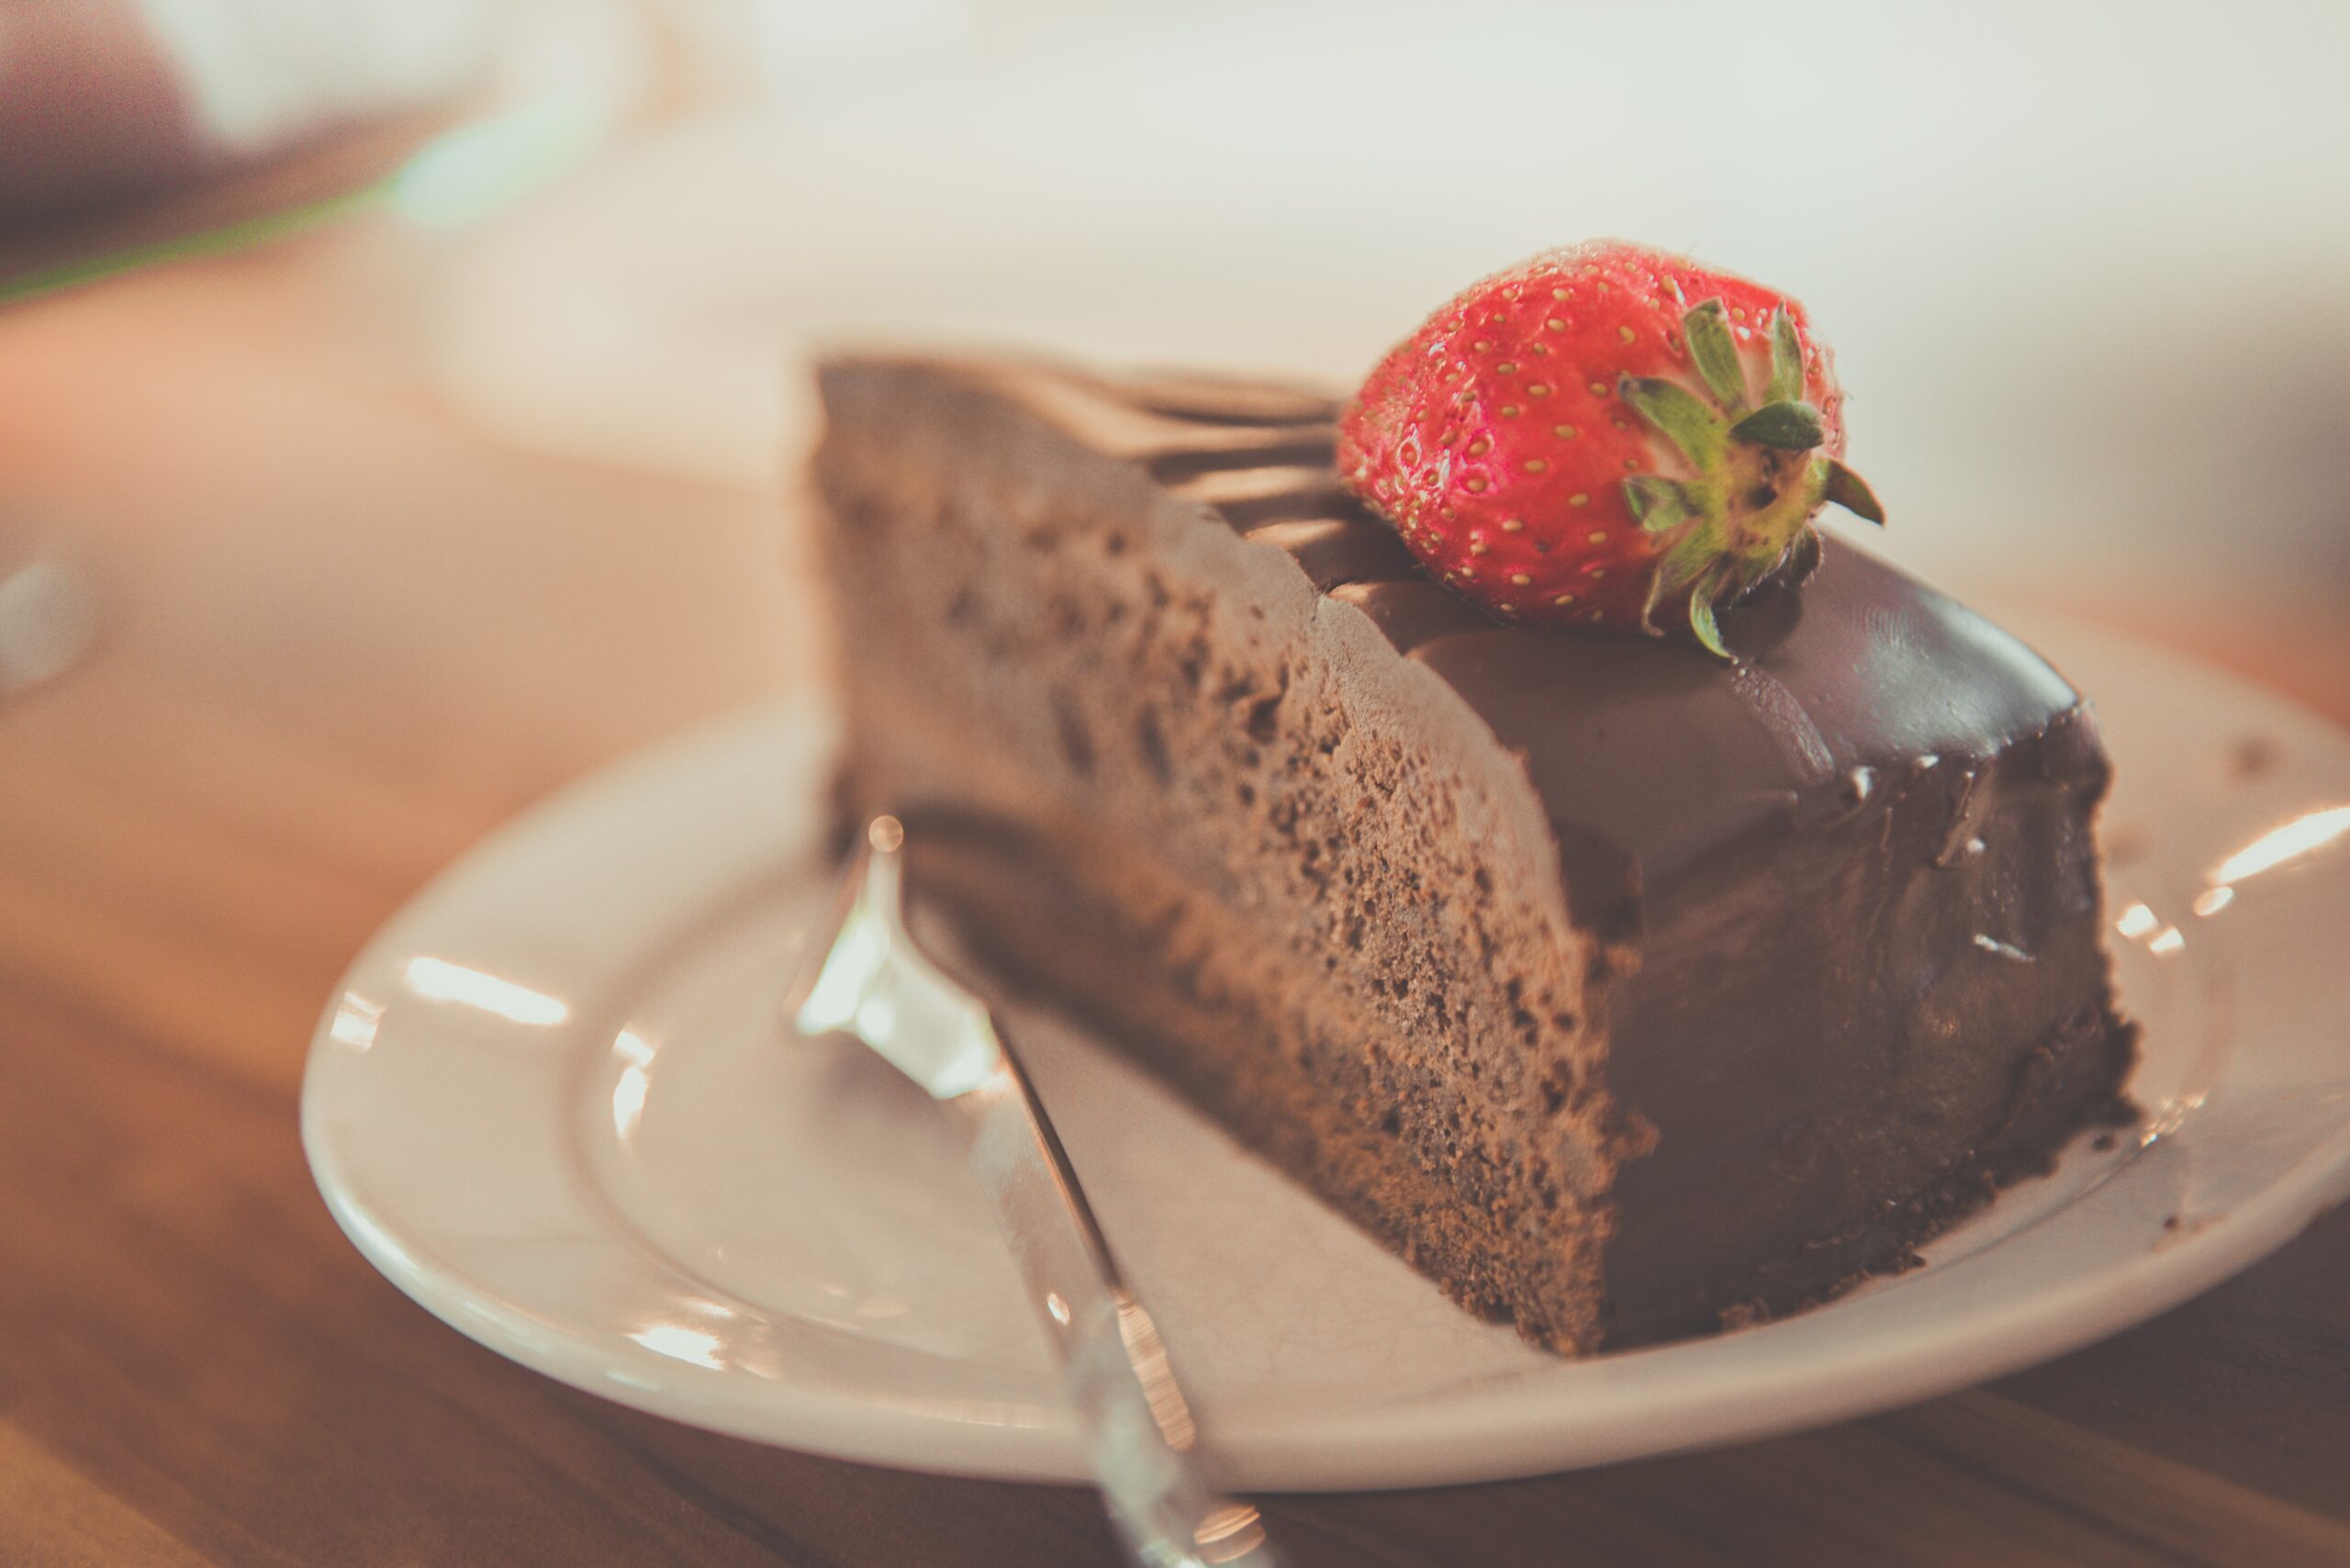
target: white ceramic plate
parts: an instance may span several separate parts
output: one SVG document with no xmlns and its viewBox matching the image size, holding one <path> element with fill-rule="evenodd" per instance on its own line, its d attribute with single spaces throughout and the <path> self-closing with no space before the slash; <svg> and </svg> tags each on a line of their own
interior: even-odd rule
<svg viewBox="0 0 2350 1568">
<path fill-rule="evenodd" d="M 1080 1449 L 989 1218 L 922 1096 L 853 1047 L 783 1038 L 777 1010 L 797 941 L 831 893 L 811 850 L 828 727 L 811 707 L 779 705 L 682 738 L 571 791 L 483 845 L 397 916 L 357 961 L 319 1031 L 304 1091 L 304 1139 L 319 1185 L 352 1240 L 399 1286 L 461 1331 L 548 1375 L 689 1423 L 845 1458 L 990 1476 L 1082 1480 Z M 2350 739 L 2277 700 L 2147 648 L 2060 625 L 2039 639 L 2099 702 L 2121 777 L 2107 824 L 2124 1001 L 2147 1025 L 2139 1092 L 2157 1137 L 2073 1150 L 2053 1178 L 2020 1188 L 1931 1249 L 1930 1266 L 1790 1320 L 1700 1342 L 1567 1363 L 1473 1318 L 1099 1046 L 1046 1019 L 1021 1020 L 1033 1068 L 1111 1236 L 1162 1325 L 1234 1486 L 1262 1490 L 1414 1485 L 1525 1474 L 1766 1434 L 1881 1408 L 1984 1379 L 2115 1332 L 2214 1283 L 2286 1241 L 2350 1186 Z"/>
</svg>

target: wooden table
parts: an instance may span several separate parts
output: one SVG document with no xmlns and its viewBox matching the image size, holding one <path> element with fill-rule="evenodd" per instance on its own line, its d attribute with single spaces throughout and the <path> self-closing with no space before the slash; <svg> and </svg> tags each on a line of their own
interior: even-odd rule
<svg viewBox="0 0 2350 1568">
<path fill-rule="evenodd" d="M 0 708 L 0 1562 L 14 1565 L 1054 1564 L 1115 1561 L 1090 1492 L 931 1479 L 778 1451 L 671 1425 L 537 1378 L 442 1327 L 367 1268 L 328 1219 L 297 1147 L 296 1096 L 308 1036 L 339 971 L 395 905 L 478 834 L 578 773 L 677 726 L 812 674 L 816 648 L 765 502 L 508 451 L 440 408 L 408 362 L 420 241 L 364 224 L 237 260 L 196 263 L 0 313 L 0 555 L 35 532 L 95 574 L 106 636 L 84 667 Z M 1270 1499 L 1271 1523 L 1300 1564 L 2350 1564 L 2350 1211 L 2232 1283 L 2140 1329 L 2026 1374 L 1897 1414 L 1781 1440 L 1538 1481 L 1409 1494 Z M 2350 717 L 2350 641 L 2315 644 L 2226 605 L 2132 612 Z"/>
</svg>

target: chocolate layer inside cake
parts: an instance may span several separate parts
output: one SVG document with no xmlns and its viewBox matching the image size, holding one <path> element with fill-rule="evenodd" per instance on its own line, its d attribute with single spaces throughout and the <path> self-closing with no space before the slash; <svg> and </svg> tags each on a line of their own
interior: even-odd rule
<svg viewBox="0 0 2350 1568">
<path fill-rule="evenodd" d="M 1274 386 L 1169 380 L 1117 385 L 1036 365 L 860 360 L 825 367 L 829 432 L 817 464 L 845 630 L 849 806 L 909 818 L 922 890 L 948 904 L 995 964 L 1084 1014 L 1255 1147 L 1393 1246 L 1458 1298 L 1564 1350 L 1680 1336 L 1791 1309 L 1910 1258 L 1916 1243 L 2116 1109 L 2132 1048 L 2108 994 L 2092 825 L 2108 774 L 2089 712 L 2045 663 L 1970 610 L 1834 539 L 1807 584 L 1768 589 L 1723 616 L 1736 666 L 1683 642 L 1600 638 L 1505 627 L 1427 581 L 1392 533 L 1336 485 L 1329 400 Z"/>
</svg>

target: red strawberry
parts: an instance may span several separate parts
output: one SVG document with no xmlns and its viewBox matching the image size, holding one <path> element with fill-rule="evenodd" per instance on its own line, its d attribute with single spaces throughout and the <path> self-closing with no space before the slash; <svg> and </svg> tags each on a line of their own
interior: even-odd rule
<svg viewBox="0 0 2350 1568">
<path fill-rule="evenodd" d="M 1841 397 L 1826 347 L 1810 336 L 1800 303 L 1743 279 L 1624 241 L 1596 241 L 1547 252 L 1475 285 L 1441 308 L 1373 370 L 1340 421 L 1337 465 L 1345 484 L 1393 524 L 1430 573 L 1484 608 L 1517 622 L 1652 633 L 1686 624 L 1707 648 L 1726 657 L 1713 611 L 1769 577 L 1807 573 L 1818 551 L 1810 517 L 1831 499 L 1880 524 L 1884 515 L 1869 487 L 1842 464 Z"/>
</svg>

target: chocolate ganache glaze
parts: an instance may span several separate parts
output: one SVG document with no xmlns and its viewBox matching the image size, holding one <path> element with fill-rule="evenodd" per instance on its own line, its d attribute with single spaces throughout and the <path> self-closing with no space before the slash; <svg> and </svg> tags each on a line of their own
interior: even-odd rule
<svg viewBox="0 0 2350 1568">
<path fill-rule="evenodd" d="M 1603 1336 L 1614 1345 L 1685 1335 L 1787 1310 L 1911 1259 L 1915 1244 L 2013 1178 L 2043 1167 L 2075 1127 L 2119 1116 L 2133 1042 L 2109 1002 L 2092 819 L 2109 781 L 2091 712 L 2052 666 L 1982 617 L 1867 552 L 1830 534 L 1807 582 L 1765 588 L 1720 616 L 1731 666 L 1687 640 L 1593 636 L 1505 625 L 1431 583 L 1389 529 L 1338 487 L 1330 470 L 1336 404 L 1307 393 L 1192 380 L 1112 384 L 1033 367 L 959 372 L 1105 448 L 1248 539 L 1283 551 L 1322 596 L 1360 611 L 1399 654 L 1437 676 L 1519 762 L 1554 838 L 1568 911 L 1598 942 L 1591 1008 L 1605 1014 L 1606 1086 L 1630 1135 L 1609 1191 Z"/>
</svg>

